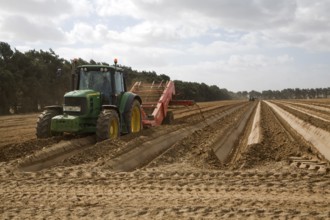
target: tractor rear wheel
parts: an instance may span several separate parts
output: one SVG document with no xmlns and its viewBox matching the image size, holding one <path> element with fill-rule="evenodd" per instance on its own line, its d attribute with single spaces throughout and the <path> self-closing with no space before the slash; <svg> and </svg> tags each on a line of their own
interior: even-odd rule
<svg viewBox="0 0 330 220">
<path fill-rule="evenodd" d="M 133 133 L 140 132 L 142 129 L 142 123 L 141 108 L 140 103 L 138 100 L 134 100 L 131 105 L 130 109 L 127 115 L 127 129 L 128 133 Z"/>
<path fill-rule="evenodd" d="M 55 133 L 51 132 L 51 119 L 57 115 L 60 115 L 60 112 L 56 110 L 51 109 L 47 109 L 41 113 L 38 118 L 36 130 L 36 134 L 37 138 L 48 138 L 52 136 L 58 135 L 58 133 Z"/>
<path fill-rule="evenodd" d="M 98 141 L 102 141 L 108 139 L 115 139 L 115 138 L 119 137 L 120 131 L 119 127 L 120 129 L 119 117 L 117 111 L 110 109 L 106 109 L 101 112 L 97 121 L 96 133 L 97 139 Z"/>
</svg>

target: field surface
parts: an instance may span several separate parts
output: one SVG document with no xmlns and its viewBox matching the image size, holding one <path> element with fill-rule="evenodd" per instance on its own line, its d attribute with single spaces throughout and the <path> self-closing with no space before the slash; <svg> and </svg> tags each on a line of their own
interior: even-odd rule
<svg viewBox="0 0 330 220">
<path fill-rule="evenodd" d="M 39 140 L 35 139 L 35 128 L 38 114 L 4 116 L 0 117 L 0 219 L 168 219 L 330 219 L 330 99 L 319 100 L 247 101 L 231 101 L 200 103 L 196 106 L 172 109 L 175 120 L 171 125 L 165 125 L 144 130 L 139 134 L 125 135 L 116 140 L 109 140 L 97 143 L 94 136 L 80 137 L 69 135 Z"/>
</svg>

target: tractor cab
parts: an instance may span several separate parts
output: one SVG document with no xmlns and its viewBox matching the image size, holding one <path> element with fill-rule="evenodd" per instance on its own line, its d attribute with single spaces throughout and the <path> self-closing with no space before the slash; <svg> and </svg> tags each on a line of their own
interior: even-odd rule
<svg viewBox="0 0 330 220">
<path fill-rule="evenodd" d="M 113 66 L 97 65 L 83 65 L 77 67 L 75 73 L 73 77 L 73 83 L 74 81 L 73 88 L 75 90 L 92 90 L 101 94 L 101 103 L 104 105 L 117 105 L 117 100 L 120 95 L 126 91 L 126 87 L 123 73 L 121 69 Z"/>
</svg>

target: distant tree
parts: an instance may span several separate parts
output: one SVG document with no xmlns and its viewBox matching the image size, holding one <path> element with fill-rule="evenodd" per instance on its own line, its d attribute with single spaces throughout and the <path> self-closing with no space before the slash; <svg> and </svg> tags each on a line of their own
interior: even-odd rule
<svg viewBox="0 0 330 220">
<path fill-rule="evenodd" d="M 0 42 L 0 65 L 3 67 L 5 67 L 1 65 L 3 65 L 8 62 L 10 62 L 11 56 L 12 58 L 13 52 L 9 44 L 4 42 Z"/>
<path fill-rule="evenodd" d="M 248 98 L 248 94 L 249 95 L 247 91 L 243 91 L 242 94 L 243 97 Z"/>
<path fill-rule="evenodd" d="M 198 84 L 200 83 L 192 82 L 184 82 L 182 81 L 176 80 L 174 81 L 176 89 L 177 97 L 177 98 L 182 99 L 194 100 L 198 102 L 209 101 L 232 99 L 233 97 L 229 95 L 229 92 L 225 89 L 218 89 L 220 88 L 214 85 L 210 86 L 209 86 L 204 83 Z"/>
<path fill-rule="evenodd" d="M 170 80 L 170 77 L 164 74 L 160 74 L 159 77 L 161 80 L 165 82 Z"/>
<path fill-rule="evenodd" d="M 0 108 L 0 115 L 7 114 L 9 114 L 10 108 L 15 105 L 16 99 L 15 94 L 16 96 L 16 91 L 15 89 L 16 85 L 15 81 L 14 76 L 10 71 L 0 68 L 0 103 L 1 101 Z"/>
<path fill-rule="evenodd" d="M 274 94 L 272 90 L 264 90 L 266 91 L 262 91 L 261 95 L 263 99 L 274 99 L 275 98 Z"/>
<path fill-rule="evenodd" d="M 219 88 L 218 86 L 213 85 L 209 87 L 210 101 L 215 101 L 217 100 L 226 99 L 222 93 L 222 92 Z"/>
<path fill-rule="evenodd" d="M 322 98 L 322 93 L 323 93 L 321 88 L 315 88 L 316 93 L 316 97 L 314 98 Z"/>
<path fill-rule="evenodd" d="M 294 97 L 294 90 L 292 89 L 285 89 L 281 91 L 282 98 L 285 99 L 293 99 Z"/>
<path fill-rule="evenodd" d="M 89 64 L 94 65 L 98 64 L 92 59 L 89 61 Z"/>
<path fill-rule="evenodd" d="M 258 98 L 262 97 L 261 96 L 261 93 L 257 91 L 253 90 L 248 93 L 249 97 Z"/>
<path fill-rule="evenodd" d="M 323 98 L 327 98 L 330 94 L 330 89 L 328 88 L 310 88 L 312 89 L 306 88 L 302 89 L 298 88 L 294 88 L 296 89 L 284 89 L 280 91 L 276 90 L 274 91 L 270 90 L 262 91 L 261 96 L 264 99 L 304 99 Z"/>
</svg>

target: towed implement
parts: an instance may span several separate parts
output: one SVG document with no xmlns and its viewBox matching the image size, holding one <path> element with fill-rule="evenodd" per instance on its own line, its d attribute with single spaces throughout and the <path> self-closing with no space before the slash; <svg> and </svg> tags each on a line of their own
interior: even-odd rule
<svg viewBox="0 0 330 220">
<path fill-rule="evenodd" d="M 134 133 L 139 132 L 145 127 L 157 126 L 163 123 L 170 123 L 173 119 L 173 114 L 168 109 L 169 105 L 179 104 L 182 105 L 193 105 L 194 101 L 176 101 L 172 100 L 175 90 L 174 83 L 170 81 L 157 84 L 143 84 L 140 82 L 136 82 L 130 91 L 127 91 L 125 77 L 122 69 L 117 66 L 117 59 L 114 65 L 86 65 L 76 66 L 73 62 L 72 86 L 72 90 L 64 95 L 64 106 L 47 106 L 40 115 L 37 122 L 36 132 L 37 138 L 46 138 L 67 133 L 79 134 L 90 133 L 95 133 L 98 141 L 116 138 L 121 134 Z"/>
</svg>

